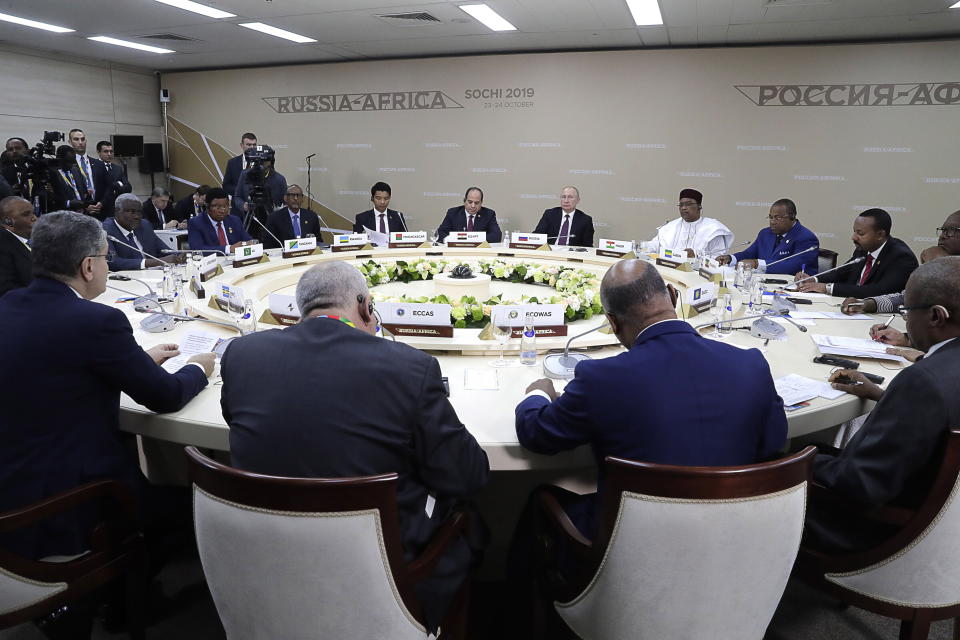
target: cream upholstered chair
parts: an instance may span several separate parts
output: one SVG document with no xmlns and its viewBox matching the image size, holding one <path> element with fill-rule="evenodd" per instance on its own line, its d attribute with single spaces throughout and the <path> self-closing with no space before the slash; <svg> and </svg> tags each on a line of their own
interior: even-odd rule
<svg viewBox="0 0 960 640">
<path fill-rule="evenodd" d="M 917 510 L 886 508 L 877 509 L 863 515 L 879 522 L 902 525 L 897 533 L 874 548 L 850 555 L 829 555 L 802 547 L 797 561 L 796 574 L 819 588 L 848 603 L 882 615 L 902 620 L 900 635 L 901 640 L 927 639 L 931 621 L 960 617 L 960 480 L 960 430 L 950 431 L 934 484 Z M 811 495 L 818 499 L 818 490 Z"/>
<path fill-rule="evenodd" d="M 195 529 L 202 566 L 220 618 L 230 640 L 274 640 L 282 638 L 352 638 L 402 640 L 428 638 L 412 586 L 431 572 L 443 549 L 464 525 L 464 515 L 458 514 L 439 531 L 431 544 L 415 562 L 408 565 L 403 560 L 396 503 L 396 473 L 360 478 L 314 479 L 272 477 L 240 471 L 205 458 L 193 447 L 187 447 L 194 498 Z"/>
<path fill-rule="evenodd" d="M 142 536 L 135 526 L 134 497 L 128 488 L 116 481 L 100 479 L 53 496 L 18 510 L 0 514 L 0 532 L 11 532 L 40 523 L 44 520 L 92 502 L 117 508 L 104 511 L 104 519 L 94 525 L 90 533 L 90 549 L 80 555 L 69 557 L 51 557 L 36 561 L 20 556 L 5 548 L 0 548 L 0 629 L 20 624 L 45 615 L 65 605 L 69 605 L 111 581 L 125 579 L 126 585 L 128 630 L 132 639 L 144 638 L 144 616 L 145 554 Z"/>
<path fill-rule="evenodd" d="M 559 596 L 565 600 L 555 603 L 556 610 L 569 627 L 582 638 L 673 640 L 761 640 L 782 595 L 799 547 L 804 520 L 806 491 L 814 449 L 809 447 L 801 453 L 779 461 L 740 467 L 680 467 L 636 462 L 608 457 L 605 462 L 606 484 L 600 507 L 602 523 L 593 543 L 575 535 L 566 542 L 579 549 L 588 569 Z M 565 517 L 557 504 L 544 506 L 556 522 Z M 570 532 L 566 522 L 558 526 Z"/>
</svg>

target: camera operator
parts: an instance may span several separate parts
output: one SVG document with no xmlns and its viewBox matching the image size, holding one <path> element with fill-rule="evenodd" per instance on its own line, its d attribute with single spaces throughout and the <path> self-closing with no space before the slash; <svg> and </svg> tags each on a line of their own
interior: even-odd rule
<svg viewBox="0 0 960 640">
<path fill-rule="evenodd" d="M 258 238 L 263 227 L 250 223 L 249 216 L 254 214 L 265 226 L 269 212 L 283 205 L 283 198 L 287 191 L 287 183 L 285 177 L 274 170 L 275 154 L 271 147 L 264 145 L 258 145 L 245 150 L 245 158 L 249 166 L 241 173 L 233 203 L 244 212 L 245 227 Z"/>
<path fill-rule="evenodd" d="M 5 142 L 5 150 L 0 156 L 0 175 L 12 189 L 11 193 L 27 198 L 29 198 L 29 188 L 21 190 L 18 186 L 27 179 L 22 180 L 18 174 L 18 170 L 16 166 L 16 160 L 29 152 L 29 148 L 24 138 L 12 137 Z"/>
<path fill-rule="evenodd" d="M 48 202 L 47 210 L 69 210 L 87 213 L 93 202 L 90 196 L 87 184 L 77 164 L 75 150 L 69 145 L 62 145 L 56 149 L 56 167 L 50 167 L 50 182 L 52 189 L 52 197 Z"/>
<path fill-rule="evenodd" d="M 96 146 L 99 158 L 90 159 L 91 170 L 94 183 L 94 192 L 97 203 L 101 205 L 101 216 L 104 220 L 114 214 L 114 207 L 117 196 L 131 192 L 132 188 L 126 176 L 126 167 L 121 163 L 115 162 L 113 144 L 109 141 L 103 140 L 98 142 Z"/>
</svg>

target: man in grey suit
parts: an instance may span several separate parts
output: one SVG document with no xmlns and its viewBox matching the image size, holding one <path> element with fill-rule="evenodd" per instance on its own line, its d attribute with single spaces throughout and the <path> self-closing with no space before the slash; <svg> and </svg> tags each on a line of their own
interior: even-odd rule
<svg viewBox="0 0 960 640">
<path fill-rule="evenodd" d="M 909 278 L 901 307 L 913 345 L 927 354 L 915 364 L 900 372 L 884 392 L 871 384 L 859 372 L 848 370 L 838 371 L 860 385 L 834 383 L 835 388 L 879 400 L 866 422 L 841 452 L 818 454 L 814 464 L 814 479 L 848 501 L 867 507 L 890 504 L 916 507 L 928 491 L 939 463 L 948 431 L 960 425 L 960 395 L 956 391 L 960 375 L 960 303 L 960 255 L 936 259 L 916 269 Z M 859 518 L 846 508 L 834 509 L 814 500 L 808 513 L 806 543 L 815 548 L 830 551 L 853 551 L 870 547 L 895 533 L 896 529 Z"/>
<path fill-rule="evenodd" d="M 349 477 L 398 472 L 397 498 L 402 542 L 408 562 L 424 550 L 434 533 L 454 510 L 456 502 L 486 485 L 489 468 L 486 454 L 461 422 L 446 396 L 437 359 L 404 344 L 375 338 L 377 322 L 364 277 L 350 264 L 334 262 L 314 266 L 305 272 L 297 285 L 296 298 L 303 318 L 298 325 L 278 331 L 265 331 L 233 340 L 222 359 L 222 411 L 230 430 L 230 449 L 234 466 L 257 473 L 297 477 Z M 465 537 L 452 543 L 431 576 L 417 586 L 427 628 L 436 628 L 471 563 L 471 549 Z M 360 393 L 372 383 L 374 393 Z"/>
</svg>

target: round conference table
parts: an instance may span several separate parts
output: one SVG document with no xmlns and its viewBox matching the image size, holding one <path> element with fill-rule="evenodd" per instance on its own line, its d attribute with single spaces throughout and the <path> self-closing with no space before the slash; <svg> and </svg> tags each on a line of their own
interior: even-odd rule
<svg viewBox="0 0 960 640">
<path fill-rule="evenodd" d="M 521 400 L 529 383 L 543 376 L 544 350 L 562 348 L 568 337 L 538 338 L 538 358 L 536 366 L 521 366 L 518 361 L 519 339 L 507 344 L 508 356 L 518 360 L 511 366 L 493 369 L 488 363 L 500 353 L 498 342 L 478 339 L 479 329 L 455 329 L 453 338 L 398 338 L 418 348 L 428 350 L 438 358 L 443 375 L 449 378 L 450 400 L 461 420 L 487 453 L 492 471 L 550 470 L 556 472 L 593 466 L 588 446 L 550 457 L 525 451 L 518 443 L 514 427 L 514 407 Z M 520 250 L 504 248 L 450 248 L 439 246 L 428 249 L 380 249 L 313 255 L 282 260 L 274 251 L 267 262 L 239 268 L 223 265 L 223 273 L 205 282 L 207 299 L 199 299 L 186 288 L 178 306 L 191 314 L 231 323 L 230 315 L 211 306 L 209 299 L 221 282 L 242 287 L 246 298 L 252 298 L 258 318 L 267 307 L 269 293 L 290 293 L 301 273 L 313 264 L 327 260 L 376 261 L 408 260 L 424 257 L 476 263 L 480 259 L 566 264 L 601 274 L 618 260 L 589 252 Z M 150 439 L 225 451 L 229 450 L 229 432 L 221 413 L 219 368 L 215 370 L 207 388 L 178 413 L 154 414 L 123 394 L 121 401 L 121 429 Z M 816 320 L 806 334 L 785 323 L 787 340 L 767 343 L 743 331 L 734 331 L 725 341 L 741 348 L 759 348 L 769 362 L 774 379 L 793 373 L 824 381 L 831 368 L 811 361 L 819 353 L 810 335 L 814 333 L 864 338 L 874 320 Z M 873 403 L 846 394 L 834 400 L 815 398 L 807 406 L 787 413 L 790 438 L 827 429 L 868 412 Z M 117 302 L 118 292 L 109 289 L 97 300 L 120 308 L 130 317 L 136 339 L 145 347 L 167 342 L 177 342 L 186 332 L 200 330 L 226 337 L 238 335 L 229 328 L 197 322 L 185 322 L 169 333 L 147 333 L 139 327 L 144 315 L 133 310 L 132 304 Z M 591 358 L 604 358 L 623 352 L 612 335 L 595 332 L 577 341 L 574 347 L 594 347 Z M 657 266 L 666 281 L 675 284 L 681 293 L 707 281 L 697 273 Z M 465 389 L 464 379 L 470 369 L 496 370 L 496 390 Z M 863 358 L 860 370 L 883 375 L 888 383 L 902 365 Z M 812 311 L 838 311 L 839 298 L 823 297 L 799 308 Z M 603 317 L 571 323 L 570 336 L 603 323 Z M 162 274 L 157 271 L 127 272 L 132 277 L 147 280 L 157 289 Z M 138 292 L 143 289 L 139 282 L 108 282 L 112 286 Z M 689 376 L 723 376 L 723 372 L 692 369 Z M 695 325 L 710 321 L 708 313 L 687 320 Z M 677 380 L 676 394 L 682 398 L 684 381 Z M 904 329 L 899 317 L 892 326 Z M 322 394 L 322 381 L 317 381 L 318 393 Z M 381 286 L 397 288 L 397 282 Z M 358 409 L 363 392 L 358 390 Z M 261 331 L 271 325 L 259 324 Z M 745 308 L 734 313 L 742 316 Z"/>
</svg>

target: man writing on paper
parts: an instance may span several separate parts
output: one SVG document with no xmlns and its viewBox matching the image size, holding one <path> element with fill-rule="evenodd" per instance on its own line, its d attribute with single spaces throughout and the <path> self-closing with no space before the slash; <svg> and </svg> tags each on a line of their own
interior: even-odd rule
<svg viewBox="0 0 960 640">
<path fill-rule="evenodd" d="M 545 210 L 533 233 L 548 235 L 547 244 L 593 247 L 594 229 L 592 218 L 577 208 L 580 200 L 579 190 L 573 186 L 566 186 L 561 190 L 559 207 Z"/>
<path fill-rule="evenodd" d="M 925 357 L 899 373 L 882 395 L 863 426 L 841 452 L 817 454 L 814 464 L 814 479 L 851 503 L 867 508 L 891 503 L 908 507 L 918 505 L 928 490 L 941 458 L 947 431 L 960 425 L 960 398 L 956 383 L 960 376 L 960 307 L 960 255 L 936 259 L 917 268 L 909 278 L 904 295 L 905 305 L 900 311 L 905 316 L 908 332 L 914 345 L 926 353 Z M 859 518 L 847 508 L 829 508 L 825 501 L 812 503 L 808 513 L 806 543 L 819 549 L 852 551 L 870 547 L 895 533 L 895 527 Z M 840 372 L 856 382 L 870 383 L 858 371 L 847 370 Z M 835 388 L 857 394 L 861 385 L 835 384 Z"/>
<path fill-rule="evenodd" d="M 605 455 L 665 464 L 714 466 L 750 464 L 774 455 L 785 444 L 787 425 L 782 402 L 775 389 L 768 364 L 759 351 L 741 349 L 703 338 L 687 323 L 677 318 L 674 310 L 678 294 L 672 285 L 666 285 L 654 266 L 640 260 L 624 260 L 614 265 L 603 278 L 600 293 L 607 319 L 617 338 L 628 351 L 615 357 L 579 362 L 574 377 L 558 398 L 550 379 L 541 379 L 528 386 L 526 395 L 516 408 L 516 432 L 521 445 L 536 453 L 553 454 L 589 443 L 600 468 Z M 580 496 L 552 487 L 579 529 L 588 537 L 594 534 L 595 495 Z M 691 371 L 724 371 L 719 377 L 692 376 Z M 598 489 L 604 491 L 601 476 Z M 684 390 L 677 391 L 680 379 Z"/>
<path fill-rule="evenodd" d="M 844 269 L 839 269 L 828 274 L 799 283 L 799 290 L 803 292 L 813 292 L 845 297 L 865 297 L 893 293 L 902 291 L 911 273 L 918 265 L 917 259 L 905 242 L 890 235 L 892 223 L 889 213 L 882 209 L 876 208 L 863 211 L 854 221 L 852 240 L 856 249 L 849 261 L 864 257 L 863 262 Z M 807 278 L 809 274 L 801 271 L 794 276 L 796 280 Z"/>
<path fill-rule="evenodd" d="M 743 251 L 730 255 L 723 255 L 718 258 L 719 263 L 736 265 L 739 261 L 753 268 L 762 267 L 772 274 L 793 274 L 799 269 L 807 269 L 811 273 L 816 273 L 819 243 L 818 238 L 797 220 L 797 207 L 792 200 L 783 198 L 773 203 L 768 214 L 768 227 L 761 230 L 753 244 Z M 778 262 L 772 266 L 766 266 L 771 262 Z"/>
<path fill-rule="evenodd" d="M 445 394 L 437 360 L 405 344 L 375 338 L 377 321 L 365 279 L 355 267 L 344 262 L 329 262 L 310 267 L 299 280 L 295 296 L 303 317 L 298 325 L 279 331 L 265 331 L 233 340 L 220 363 L 223 380 L 221 403 L 225 420 L 229 424 L 231 457 L 237 467 L 257 473 L 298 477 L 353 477 L 395 472 L 399 474 L 397 499 L 402 540 L 407 561 L 418 555 L 455 507 L 456 499 L 465 497 L 487 484 L 488 457 L 461 422 Z M 449 548 L 432 577 L 417 587 L 429 629 L 435 629 L 472 560 L 467 540 L 461 538 Z M 360 397 L 355 391 L 375 380 L 377 393 Z"/>
<path fill-rule="evenodd" d="M 688 257 L 693 257 L 698 254 L 718 255 L 727 251 L 734 241 L 734 234 L 724 225 L 715 219 L 702 216 L 703 194 L 695 189 L 685 188 L 679 193 L 678 207 L 681 217 L 671 221 L 659 229 L 658 233 L 650 243 L 657 245 L 656 252 L 661 248 L 685 251 Z"/>
</svg>

